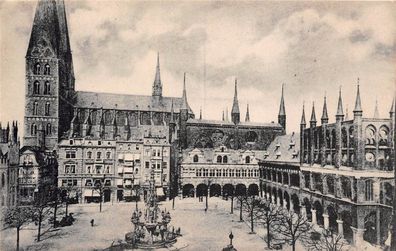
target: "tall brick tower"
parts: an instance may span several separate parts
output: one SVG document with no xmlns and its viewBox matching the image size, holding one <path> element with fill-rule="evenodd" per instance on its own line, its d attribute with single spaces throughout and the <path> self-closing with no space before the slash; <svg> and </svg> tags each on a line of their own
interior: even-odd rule
<svg viewBox="0 0 396 251">
<path fill-rule="evenodd" d="M 72 107 L 74 92 L 74 78 L 72 58 L 69 39 L 65 8 L 63 0 L 40 0 L 37 5 L 28 48 L 26 56 L 26 81 L 24 131 L 24 145 L 31 146 L 38 145 L 37 135 L 40 127 L 44 130 L 45 138 L 44 146 L 51 150 L 56 146 L 59 139 L 69 128 L 73 113 Z"/>
</svg>

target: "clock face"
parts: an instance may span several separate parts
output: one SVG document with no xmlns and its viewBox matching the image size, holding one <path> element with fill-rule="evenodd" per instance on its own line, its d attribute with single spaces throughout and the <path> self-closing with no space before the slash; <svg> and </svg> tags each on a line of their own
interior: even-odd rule
<svg viewBox="0 0 396 251">
<path fill-rule="evenodd" d="M 375 160 L 375 157 L 373 153 L 369 152 L 365 155 L 367 161 L 372 162 Z"/>
</svg>

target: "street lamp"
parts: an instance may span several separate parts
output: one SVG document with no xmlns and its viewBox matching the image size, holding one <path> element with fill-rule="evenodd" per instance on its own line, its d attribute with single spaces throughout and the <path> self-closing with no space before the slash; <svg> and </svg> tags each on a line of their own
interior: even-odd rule
<svg viewBox="0 0 396 251">
<path fill-rule="evenodd" d="M 234 237 L 233 232 L 232 234 L 232 230 L 229 235 L 230 242 L 230 246 L 232 246 L 232 240 Z"/>
</svg>

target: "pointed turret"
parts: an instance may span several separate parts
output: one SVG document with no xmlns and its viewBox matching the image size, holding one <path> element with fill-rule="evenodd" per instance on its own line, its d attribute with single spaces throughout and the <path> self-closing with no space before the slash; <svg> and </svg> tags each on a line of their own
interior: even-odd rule
<svg viewBox="0 0 396 251">
<path fill-rule="evenodd" d="M 279 111 L 278 118 L 278 122 L 284 129 L 286 132 L 286 116 L 284 100 L 284 84 L 282 84 L 281 98 Z"/>
<path fill-rule="evenodd" d="M 222 121 L 225 121 L 225 113 L 223 109 L 222 114 Z"/>
<path fill-rule="evenodd" d="M 202 120 L 202 107 L 200 107 L 200 111 L 199 120 Z"/>
<path fill-rule="evenodd" d="M 389 114 L 390 112 L 390 117 L 392 118 L 395 112 L 395 98 L 393 98 L 391 108 Z"/>
<path fill-rule="evenodd" d="M 355 116 L 358 115 L 356 116 L 362 115 L 362 109 L 361 104 L 360 91 L 359 78 L 358 80 L 357 91 L 355 103 L 355 107 L 353 111 L 353 112 Z"/>
<path fill-rule="evenodd" d="M 225 120 L 225 121 L 229 122 L 229 114 L 228 107 L 226 107 Z"/>
<path fill-rule="evenodd" d="M 316 118 L 315 109 L 315 105 L 313 101 L 312 110 L 310 121 L 310 126 L 311 128 L 316 126 L 317 121 Z"/>
<path fill-rule="evenodd" d="M 171 123 L 175 124 L 174 113 L 174 103 L 172 98 L 171 105 L 171 110 L 170 119 L 170 123 Z"/>
<path fill-rule="evenodd" d="M 237 79 L 235 79 L 235 85 L 234 96 L 232 109 L 231 114 L 232 122 L 235 124 L 239 124 L 240 120 L 240 113 L 238 100 L 237 89 Z"/>
<path fill-rule="evenodd" d="M 339 93 L 339 97 L 337 107 L 336 119 L 339 118 L 343 118 L 344 114 L 343 111 L 342 96 L 341 92 L 341 88 L 340 86 Z"/>
<path fill-rule="evenodd" d="M 306 125 L 305 112 L 305 104 L 303 103 L 302 115 L 300 125 Z"/>
<path fill-rule="evenodd" d="M 247 104 L 246 116 L 245 117 L 245 122 L 250 122 L 250 117 L 249 108 L 249 104 Z"/>
<path fill-rule="evenodd" d="M 328 117 L 327 106 L 326 96 L 325 94 L 324 99 L 323 110 L 321 119 L 321 123 L 323 124 L 327 124 L 329 119 Z"/>
<path fill-rule="evenodd" d="M 378 104 L 378 100 L 376 99 L 374 112 L 373 117 L 374 118 L 379 118 Z"/>
<path fill-rule="evenodd" d="M 156 69 L 155 78 L 152 89 L 152 96 L 157 97 L 162 97 L 162 85 L 160 75 L 160 70 L 159 55 L 159 51 L 157 54 L 157 64 Z"/>
</svg>

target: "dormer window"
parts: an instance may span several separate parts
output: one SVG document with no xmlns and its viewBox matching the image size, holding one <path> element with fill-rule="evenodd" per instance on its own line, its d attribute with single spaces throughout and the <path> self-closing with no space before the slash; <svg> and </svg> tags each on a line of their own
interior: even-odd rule
<svg viewBox="0 0 396 251">
<path fill-rule="evenodd" d="M 277 159 L 281 157 L 281 152 L 279 151 L 277 152 L 276 153 L 276 157 Z"/>
<path fill-rule="evenodd" d="M 223 163 L 228 163 L 228 157 L 227 156 L 223 156 Z"/>
<path fill-rule="evenodd" d="M 292 156 L 293 160 L 295 158 L 297 158 L 298 154 L 298 153 L 295 149 L 292 154 Z"/>
<path fill-rule="evenodd" d="M 199 161 L 198 155 L 194 155 L 193 158 L 193 162 L 196 163 Z"/>
<path fill-rule="evenodd" d="M 222 161 L 222 156 L 217 156 L 217 163 L 221 163 Z"/>
<path fill-rule="evenodd" d="M 248 164 L 249 164 L 251 160 L 250 157 L 251 156 L 246 156 L 245 159 L 245 163 Z"/>
<path fill-rule="evenodd" d="M 224 152 L 225 148 L 224 150 L 224 147 L 221 147 L 221 152 Z"/>
<path fill-rule="evenodd" d="M 289 144 L 289 149 L 293 149 L 295 145 L 295 142 L 293 141 L 292 140 Z"/>
</svg>

